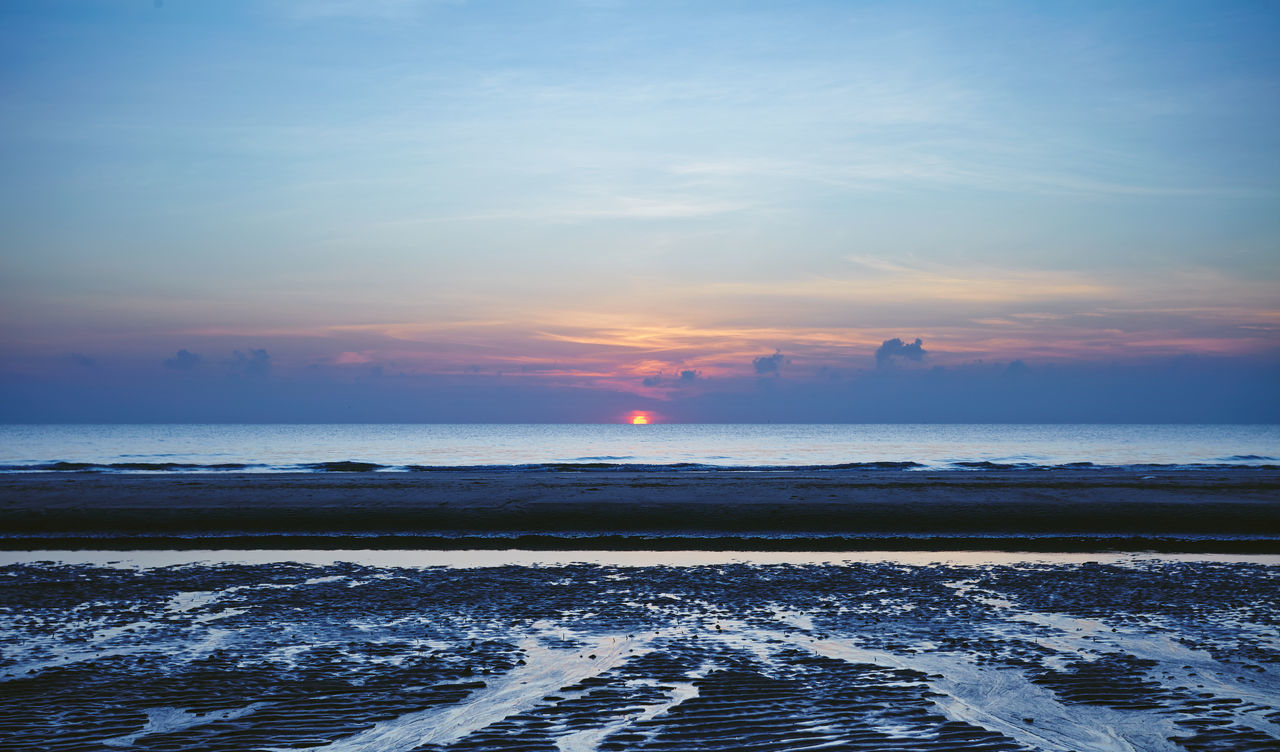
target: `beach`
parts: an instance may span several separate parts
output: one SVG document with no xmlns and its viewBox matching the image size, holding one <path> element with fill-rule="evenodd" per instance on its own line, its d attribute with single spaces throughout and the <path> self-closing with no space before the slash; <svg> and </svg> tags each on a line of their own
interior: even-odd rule
<svg viewBox="0 0 1280 752">
<path fill-rule="evenodd" d="M 0 676 L 8 702 L 0 710 L 0 747 L 104 752 L 122 749 L 426 751 L 497 750 L 908 750 L 913 752 L 1137 750 L 1270 751 L 1280 736 L 1280 675 L 1276 643 L 1280 568 L 1273 557 L 1084 555 L 865 556 L 849 562 L 724 553 L 645 565 L 634 555 L 610 562 L 608 555 L 495 558 L 481 565 L 462 551 L 453 566 L 432 555 L 416 566 L 409 551 L 392 564 L 376 553 L 318 556 L 281 551 L 271 555 L 207 552 L 138 563 L 126 552 L 106 552 L 73 563 L 50 551 L 1 567 Z"/>
<path fill-rule="evenodd" d="M 1249 550 L 1274 553 L 1280 540 L 1280 471 L 1263 468 L 1176 470 L 1155 468 L 943 471 L 859 470 L 622 470 L 441 470 L 424 472 L 218 473 L 15 473 L 0 475 L 0 545 L 9 548 L 209 547 L 210 538 L 223 548 L 374 547 L 469 548 L 760 548 L 801 549 L 1002 548 L 1018 550 Z"/>
<path fill-rule="evenodd" d="M 0 748 L 54 750 L 314 750 L 318 752 L 809 750 L 945 752 L 1230 751 L 1276 749 L 1280 725 L 1280 472 L 1268 468 L 915 471 L 874 469 L 644 470 L 611 468 L 400 472 L 198 473 L 53 472 L 0 474 L 0 686 L 10 700 L 0 712 Z"/>
</svg>

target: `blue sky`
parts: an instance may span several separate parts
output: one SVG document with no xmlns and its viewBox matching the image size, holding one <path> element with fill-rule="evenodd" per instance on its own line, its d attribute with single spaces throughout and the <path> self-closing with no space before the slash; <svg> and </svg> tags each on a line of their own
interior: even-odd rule
<svg viewBox="0 0 1280 752">
<path fill-rule="evenodd" d="M 0 365 L 0 418 L 14 420 L 249 419 L 602 420 L 643 408 L 670 420 L 1071 420 L 1279 420 L 1280 336 L 1280 10 L 1270 3 L 430 2 L 165 2 L 12 2 L 0 7 Z M 922 340 L 922 357 L 874 357 L 891 339 Z M 1014 406 L 1001 379 L 1012 362 L 1030 385 Z M 778 368 L 761 374 L 754 364 L 777 353 Z M 270 367 L 246 368 L 259 350 Z"/>
</svg>

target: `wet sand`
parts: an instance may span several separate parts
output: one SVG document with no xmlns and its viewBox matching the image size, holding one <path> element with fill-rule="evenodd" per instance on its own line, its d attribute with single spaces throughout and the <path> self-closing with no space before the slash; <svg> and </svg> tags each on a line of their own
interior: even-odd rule
<svg viewBox="0 0 1280 752">
<path fill-rule="evenodd" d="M 0 748 L 106 752 L 113 750 L 308 750 L 333 752 L 806 750 L 970 752 L 1160 750 L 1231 752 L 1280 749 L 1280 569 L 1274 556 L 1136 557 L 1118 554 L 982 555 L 981 549 L 1066 551 L 1147 550 L 1280 553 L 1280 472 L 1271 470 L 1089 471 L 500 472 L 197 474 L 30 473 L 0 476 L 0 598 Z M 759 553 L 746 563 L 711 549 L 862 551 L 855 562 L 831 560 L 834 555 Z M 941 564 L 929 553 L 873 555 L 874 549 L 960 550 Z M 532 547 L 559 554 L 421 550 Z M 660 555 L 644 548 L 703 549 Z M 633 549 L 608 556 L 584 549 Z"/>
<path fill-rule="evenodd" d="M 207 547 L 214 538 L 218 547 L 630 548 L 943 549 L 1099 550 L 1106 549 L 1280 551 L 1280 471 L 1265 469 L 1187 470 L 1095 469 L 924 472 L 891 470 L 506 472 L 465 470 L 412 473 L 186 474 L 23 473 L 0 476 L 0 546 L 11 549 L 56 548 Z"/>
<path fill-rule="evenodd" d="M 372 752 L 658 750 L 806 750 L 967 752 L 1173 750 L 1184 752 L 1274 751 L 1280 742 L 1280 568 L 1248 561 L 1179 561 L 1157 558 L 1094 562 L 913 565 L 891 560 L 832 565 L 771 565 L 398 567 L 354 563 L 292 564 L 284 551 L 276 563 L 148 567 L 67 565 L 36 561 L 0 567 L 0 693 L 0 748 L 88 752 L 116 750 L 312 750 Z"/>
</svg>

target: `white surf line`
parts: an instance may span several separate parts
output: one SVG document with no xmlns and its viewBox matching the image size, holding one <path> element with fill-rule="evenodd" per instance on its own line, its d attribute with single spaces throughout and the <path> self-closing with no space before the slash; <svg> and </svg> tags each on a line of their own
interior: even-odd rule
<svg viewBox="0 0 1280 752">
<path fill-rule="evenodd" d="M 368 730 L 316 747 L 287 749 L 292 752 L 405 752 L 426 744 L 449 745 L 478 730 L 539 705 L 545 696 L 587 678 L 601 674 L 630 659 L 648 652 L 654 633 L 639 636 L 607 635 L 587 639 L 575 634 L 575 638 L 588 644 L 566 650 L 545 647 L 535 639 L 526 639 L 521 645 L 527 663 L 494 680 L 493 684 L 473 694 L 459 705 L 410 713 L 391 720 L 378 723 Z M 265 748 L 274 752 L 285 752 L 284 748 Z"/>
<path fill-rule="evenodd" d="M 1029 611 L 1006 599 L 974 594 L 971 582 L 945 583 L 972 600 L 1009 611 L 1008 619 L 1050 628 L 1061 633 L 1053 636 L 1023 635 L 1027 639 L 1059 652 L 1081 655 L 1108 652 L 1122 652 L 1144 660 L 1154 661 L 1158 667 L 1147 671 L 1147 675 L 1163 685 L 1182 686 L 1246 701 L 1230 711 L 1239 723 L 1280 739 L 1280 726 L 1265 716 L 1280 709 L 1280 677 L 1271 672 L 1258 673 L 1253 684 L 1231 679 L 1242 669 L 1220 662 L 1207 652 L 1189 647 L 1166 634 L 1136 634 L 1128 628 L 1113 628 L 1104 622 L 1073 617 L 1065 614 Z"/>
<path fill-rule="evenodd" d="M 218 721 L 237 719 L 251 714 L 261 708 L 268 706 L 272 703 L 258 702 L 244 707 L 222 710 L 217 710 L 202 714 L 191 713 L 175 707 L 164 707 L 147 709 L 148 721 L 141 730 L 129 734 L 102 740 L 102 744 L 112 747 L 130 747 L 139 739 L 145 736 L 185 730 Z"/>
<path fill-rule="evenodd" d="M 643 710 L 633 715 L 602 727 L 572 732 L 556 739 L 557 748 L 562 752 L 597 752 L 600 743 L 613 734 L 626 729 L 634 724 L 650 720 L 684 702 L 698 696 L 699 692 L 693 683 L 672 683 L 674 690 L 666 702 L 645 706 Z"/>
</svg>

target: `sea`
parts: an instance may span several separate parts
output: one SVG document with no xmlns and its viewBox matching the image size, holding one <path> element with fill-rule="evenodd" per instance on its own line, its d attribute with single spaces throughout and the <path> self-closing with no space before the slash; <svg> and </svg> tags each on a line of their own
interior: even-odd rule
<svg viewBox="0 0 1280 752">
<path fill-rule="evenodd" d="M 760 468 L 962 470 L 1116 467 L 1222 468 L 1229 467 L 1275 467 L 1280 461 L 1280 425 L 892 424 L 646 424 L 501 425 L 389 424 L 230 425 L 226 424 L 60 425 L 0 425 L 0 472 L 109 472 L 113 473 L 411 471 L 446 468 L 628 470 L 654 469 L 699 471 Z"/>
</svg>

